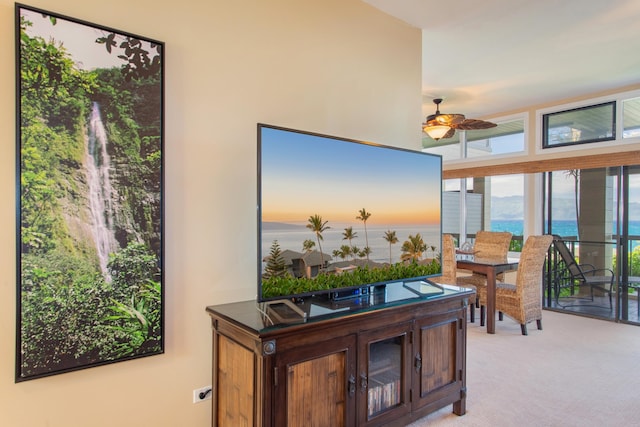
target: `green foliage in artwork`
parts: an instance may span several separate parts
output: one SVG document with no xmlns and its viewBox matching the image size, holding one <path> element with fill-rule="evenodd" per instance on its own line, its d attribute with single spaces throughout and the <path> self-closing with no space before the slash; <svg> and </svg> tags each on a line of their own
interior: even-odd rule
<svg viewBox="0 0 640 427">
<path fill-rule="evenodd" d="M 122 70 L 122 74 L 127 81 L 134 79 L 142 79 L 159 73 L 161 66 L 160 57 L 161 49 L 161 45 L 154 43 L 150 43 L 149 50 L 143 46 L 142 41 L 138 38 L 127 36 L 120 36 L 114 32 L 107 35 L 96 39 L 96 43 L 103 44 L 109 53 L 113 53 L 115 50 L 120 49 L 121 54 L 117 56 L 125 62 Z"/>
<path fill-rule="evenodd" d="M 157 258 L 144 245 L 136 243 L 130 243 L 126 248 L 111 256 L 108 266 L 112 281 L 113 289 L 109 313 L 104 319 L 110 329 L 114 334 L 115 344 L 108 349 L 111 354 L 104 354 L 106 358 L 116 357 L 131 356 L 160 350 L 161 336 L 161 285 L 158 280 L 160 273 Z"/>
<path fill-rule="evenodd" d="M 23 375 L 35 375 L 57 370 L 61 367 L 71 367 L 97 361 L 101 348 L 110 348 L 113 344 L 113 339 L 104 324 L 99 320 L 108 314 L 107 304 L 111 288 L 96 271 L 95 266 L 84 258 L 75 256 L 62 250 L 56 249 L 41 256 L 23 255 L 22 264 L 21 332 L 26 339 L 21 340 L 21 366 Z"/>
<path fill-rule="evenodd" d="M 150 252 L 144 244 L 136 243 L 130 243 L 127 247 L 112 255 L 107 266 L 113 284 L 115 288 L 126 286 L 140 286 L 150 280 L 157 280 L 159 272 L 158 260 L 154 254 Z"/>
<path fill-rule="evenodd" d="M 21 341 L 22 367 L 25 375 L 43 374 L 60 368 L 112 360 L 126 356 L 132 356 L 161 350 L 161 283 L 150 278 L 158 278 L 159 272 L 155 255 L 139 244 L 131 244 L 112 258 L 108 268 L 113 275 L 111 283 L 106 282 L 87 259 L 57 249 L 41 257 L 23 256 L 23 281 L 21 306 L 22 332 L 28 339 Z"/>
<path fill-rule="evenodd" d="M 111 312 L 105 319 L 114 335 L 116 342 L 110 349 L 110 353 L 105 355 L 106 358 L 117 358 L 148 353 L 150 351 L 159 351 L 161 347 L 161 287 L 159 282 L 148 281 L 143 288 L 132 294 L 129 300 L 125 303 L 112 299 L 112 304 L 109 308 Z"/>
</svg>

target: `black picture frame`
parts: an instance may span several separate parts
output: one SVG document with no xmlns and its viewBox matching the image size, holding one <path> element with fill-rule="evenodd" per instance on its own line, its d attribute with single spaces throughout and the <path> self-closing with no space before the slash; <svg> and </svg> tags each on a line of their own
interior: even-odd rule
<svg viewBox="0 0 640 427">
<path fill-rule="evenodd" d="M 164 44 L 159 41 L 21 4 L 16 3 L 16 201 L 17 305 L 15 382 L 164 353 Z"/>
</svg>

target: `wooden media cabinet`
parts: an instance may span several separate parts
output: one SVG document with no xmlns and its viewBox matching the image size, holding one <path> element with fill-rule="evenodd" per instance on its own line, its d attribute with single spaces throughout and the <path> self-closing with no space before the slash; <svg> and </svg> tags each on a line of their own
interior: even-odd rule
<svg viewBox="0 0 640 427">
<path fill-rule="evenodd" d="M 474 291 L 453 286 L 442 285 L 442 292 L 437 294 L 414 292 L 430 285 L 423 283 L 393 283 L 363 296 L 343 301 L 333 301 L 321 296 L 309 298 L 297 304 L 303 315 L 297 314 L 285 304 L 267 304 L 250 301 L 206 307 L 213 326 L 213 368 L 212 425 L 216 427 L 239 426 L 281 427 L 286 426 L 402 426 L 452 403 L 454 414 L 465 414 L 466 390 L 466 316 L 468 301 Z"/>
</svg>

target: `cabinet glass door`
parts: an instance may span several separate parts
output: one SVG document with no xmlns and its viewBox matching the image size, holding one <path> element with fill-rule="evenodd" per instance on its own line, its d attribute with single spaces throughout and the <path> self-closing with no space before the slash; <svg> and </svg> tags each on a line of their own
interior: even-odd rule
<svg viewBox="0 0 640 427">
<path fill-rule="evenodd" d="M 369 351 L 370 356 L 368 370 L 369 374 L 368 385 L 368 416 L 371 417 L 385 411 L 398 405 L 402 402 L 402 359 L 404 343 L 404 336 L 398 336 L 387 339 L 370 344 Z"/>
<path fill-rule="evenodd" d="M 408 367 L 410 353 L 408 349 L 411 323 L 402 323 L 379 330 L 366 332 L 361 334 L 359 348 L 363 350 L 359 353 L 360 391 L 360 402 L 358 411 L 361 425 L 373 424 L 381 425 L 388 420 L 393 420 L 409 412 L 409 374 Z"/>
</svg>

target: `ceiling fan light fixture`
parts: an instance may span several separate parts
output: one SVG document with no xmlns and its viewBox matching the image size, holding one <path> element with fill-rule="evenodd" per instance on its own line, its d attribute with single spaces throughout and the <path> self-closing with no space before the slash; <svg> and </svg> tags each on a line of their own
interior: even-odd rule
<svg viewBox="0 0 640 427">
<path fill-rule="evenodd" d="M 437 141 L 447 134 L 451 128 L 450 126 L 442 125 L 428 125 L 423 127 L 423 131 L 433 139 Z"/>
</svg>

